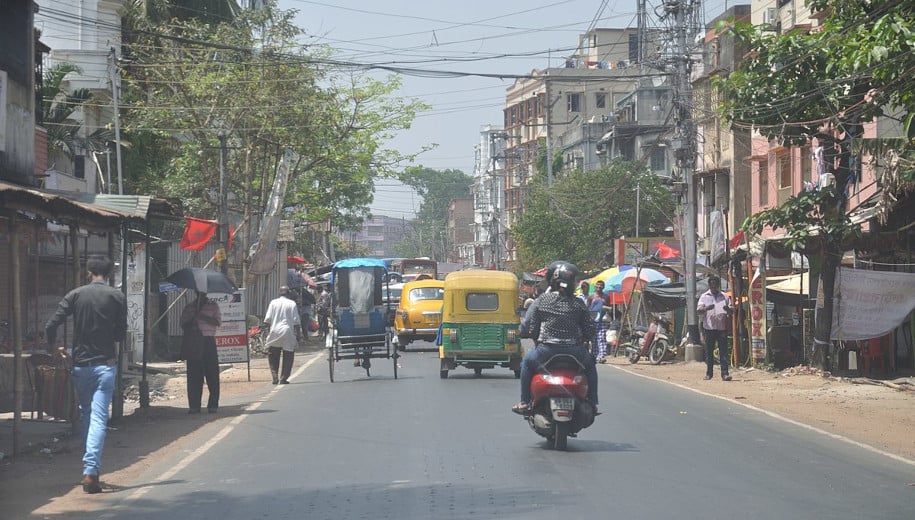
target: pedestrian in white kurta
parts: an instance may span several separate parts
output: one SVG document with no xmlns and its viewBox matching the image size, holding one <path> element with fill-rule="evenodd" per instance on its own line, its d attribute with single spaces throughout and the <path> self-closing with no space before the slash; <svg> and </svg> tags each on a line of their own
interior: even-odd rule
<svg viewBox="0 0 915 520">
<path fill-rule="evenodd" d="M 269 327 L 269 331 L 265 343 L 268 349 L 268 359 L 272 376 L 273 384 L 287 384 L 293 364 L 295 349 L 301 336 L 301 327 L 300 316 L 295 301 L 291 299 L 289 288 L 283 285 L 280 289 L 280 296 L 270 302 L 264 320 Z M 282 352 L 282 372 L 279 366 Z"/>
</svg>

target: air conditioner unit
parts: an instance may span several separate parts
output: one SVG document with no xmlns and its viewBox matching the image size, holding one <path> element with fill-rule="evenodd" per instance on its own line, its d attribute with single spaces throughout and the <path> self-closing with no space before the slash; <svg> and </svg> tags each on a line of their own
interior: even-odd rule
<svg viewBox="0 0 915 520">
<path fill-rule="evenodd" d="M 763 11 L 763 17 L 762 24 L 767 25 L 774 26 L 778 21 L 778 8 L 771 7 L 767 8 Z"/>
</svg>

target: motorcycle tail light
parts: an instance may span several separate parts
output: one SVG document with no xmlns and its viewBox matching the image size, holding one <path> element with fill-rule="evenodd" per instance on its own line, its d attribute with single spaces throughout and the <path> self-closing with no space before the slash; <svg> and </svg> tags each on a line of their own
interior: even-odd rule
<svg viewBox="0 0 915 520">
<path fill-rule="evenodd" d="M 558 376 L 548 375 L 550 374 L 546 374 L 542 376 L 542 378 L 546 383 L 555 385 L 562 384 L 562 378 Z"/>
</svg>

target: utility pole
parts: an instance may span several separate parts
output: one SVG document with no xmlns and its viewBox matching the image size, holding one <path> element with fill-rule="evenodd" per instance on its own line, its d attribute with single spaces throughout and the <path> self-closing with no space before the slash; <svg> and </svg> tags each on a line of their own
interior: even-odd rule
<svg viewBox="0 0 915 520">
<path fill-rule="evenodd" d="M 545 78 L 544 82 L 545 92 L 545 108 L 546 112 L 545 116 L 546 122 L 546 150 L 547 184 L 548 188 L 552 188 L 553 182 L 553 165 L 552 154 L 551 131 L 551 114 L 553 104 L 551 100 L 550 87 L 550 83 L 549 78 Z"/>
<path fill-rule="evenodd" d="M 227 134 L 225 130 L 219 130 L 217 135 L 220 142 L 219 186 L 219 200 L 218 217 L 219 241 L 223 249 L 221 262 L 219 259 L 219 254 L 217 251 L 217 260 L 220 266 L 220 270 L 224 273 L 228 273 L 228 266 L 227 257 L 229 246 L 229 228 L 228 219 L 227 196 L 226 162 L 227 148 L 226 142 L 227 138 Z"/>
<path fill-rule="evenodd" d="M 119 111 L 119 85 L 117 69 L 117 57 L 115 48 L 112 46 L 109 54 L 110 64 L 109 69 L 113 103 L 115 136 L 116 158 L 118 181 L 118 194 L 123 196 L 122 156 L 121 158 Z"/>
<path fill-rule="evenodd" d="M 686 188 L 684 214 L 684 246 L 686 302 L 686 318 L 689 343 L 695 345 L 699 343 L 699 333 L 696 303 L 696 243 L 697 239 L 696 220 L 696 197 L 694 181 L 694 172 L 696 164 L 696 131 L 691 112 L 691 89 L 690 74 L 692 62 L 692 43 L 699 30 L 699 0 L 671 0 L 664 3 L 665 17 L 674 22 L 673 63 L 675 82 L 674 106 L 676 127 L 675 138 L 672 143 L 680 174 L 685 181 Z M 688 361 L 697 355 L 693 351 L 692 356 L 687 355 Z"/>
</svg>

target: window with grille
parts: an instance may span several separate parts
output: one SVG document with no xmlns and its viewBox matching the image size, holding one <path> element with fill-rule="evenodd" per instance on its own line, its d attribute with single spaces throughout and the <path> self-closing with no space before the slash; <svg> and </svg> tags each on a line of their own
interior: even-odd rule
<svg viewBox="0 0 915 520">
<path fill-rule="evenodd" d="M 577 113 L 581 111 L 581 95 L 578 93 L 573 93 L 571 94 L 567 94 L 567 106 L 568 112 L 573 113 Z"/>
<path fill-rule="evenodd" d="M 601 109 L 606 107 L 606 94 L 602 92 L 600 92 L 595 94 L 595 107 L 597 108 L 601 108 Z"/>
<path fill-rule="evenodd" d="M 768 191 L 769 187 L 768 176 L 768 161 L 762 159 L 759 163 L 759 179 L 758 183 L 759 191 L 759 206 L 763 207 L 768 205 Z"/>
</svg>

